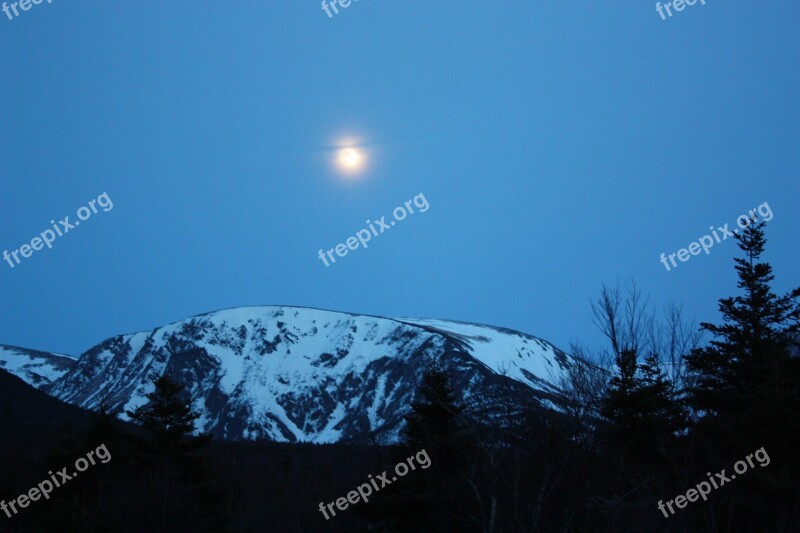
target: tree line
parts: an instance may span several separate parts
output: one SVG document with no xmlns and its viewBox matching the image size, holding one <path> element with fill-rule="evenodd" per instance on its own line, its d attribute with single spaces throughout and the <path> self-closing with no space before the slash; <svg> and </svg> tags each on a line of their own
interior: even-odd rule
<svg viewBox="0 0 800 533">
<path fill-rule="evenodd" d="M 198 416 L 183 386 L 166 376 L 153 376 L 155 388 L 145 405 L 127 413 L 136 425 L 122 424 L 102 408 L 89 429 L 65 432 L 46 465 L 67 464 L 89 446 L 105 443 L 114 458 L 11 522 L 0 520 L 0 529 L 27 531 L 289 531 L 407 532 L 656 531 L 800 531 L 800 356 L 800 287 L 782 296 L 772 292 L 772 267 L 761 259 L 766 244 L 762 222 L 736 236 L 743 257 L 735 258 L 738 295 L 719 300 L 720 323 L 691 324 L 678 306 L 670 305 L 657 317 L 637 286 L 604 287 L 591 307 L 593 320 L 608 341 L 599 352 L 573 345 L 573 358 L 553 378 L 562 394 L 556 411 L 514 389 L 497 389 L 488 400 L 500 408 L 483 417 L 478 406 L 488 398 L 464 398 L 454 389 L 448 369 L 429 360 L 398 446 L 336 444 L 324 446 L 266 443 L 215 442 L 194 430 Z M 347 492 L 373 474 L 425 448 L 432 467 L 418 470 L 327 521 L 317 511 L 318 503 Z M 683 493 L 762 447 L 770 457 L 769 467 L 755 467 L 701 499 L 666 514 L 658 505 Z"/>
<path fill-rule="evenodd" d="M 742 256 L 735 259 L 738 295 L 719 300 L 720 323 L 691 324 L 676 305 L 667 306 L 661 318 L 654 314 L 638 287 L 604 287 L 591 307 L 594 321 L 607 340 L 607 347 L 594 354 L 582 346 L 571 347 L 578 360 L 556 378 L 564 395 L 563 416 L 555 416 L 533 404 L 513 411 L 503 425 L 482 423 L 465 415 L 470 401 L 457 397 L 443 369 L 429 368 L 408 422 L 405 447 L 412 449 L 425 446 L 435 466 L 385 494 L 383 506 L 368 509 L 387 531 L 676 531 L 800 531 L 800 360 L 797 350 L 800 333 L 800 287 L 780 297 L 772 291 L 772 267 L 761 259 L 766 243 L 763 221 L 736 236 Z M 724 469 L 732 475 L 734 463 L 761 448 L 769 455 L 769 467 L 755 466 L 702 499 L 662 512 L 658 503 L 672 500 Z M 509 398 L 509 405 L 519 405 L 519 398 Z M 703 333 L 711 339 L 702 344 Z"/>
</svg>

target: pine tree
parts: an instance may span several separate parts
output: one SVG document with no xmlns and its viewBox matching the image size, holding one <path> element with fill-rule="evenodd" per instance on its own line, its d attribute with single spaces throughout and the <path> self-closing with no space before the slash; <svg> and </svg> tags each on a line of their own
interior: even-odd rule
<svg viewBox="0 0 800 533">
<path fill-rule="evenodd" d="M 650 353 L 640 366 L 643 396 L 646 401 L 644 412 L 648 414 L 651 422 L 650 433 L 657 438 L 656 444 L 661 445 L 668 444 L 678 433 L 686 428 L 688 420 L 684 406 L 678 398 L 678 394 L 663 367 L 657 354 Z"/>
<path fill-rule="evenodd" d="M 625 435 L 629 434 L 634 430 L 635 408 L 635 393 L 637 389 L 637 355 L 635 351 L 626 349 L 620 351 L 619 355 L 615 357 L 616 374 L 610 380 L 608 390 L 601 407 L 601 414 L 611 424 L 606 429 L 606 440 L 615 445 L 625 441 Z"/>
<path fill-rule="evenodd" d="M 397 462 L 404 462 L 410 456 L 424 450 L 431 462 L 430 468 L 423 470 L 418 468 L 379 493 L 374 505 L 363 511 L 363 515 L 375 520 L 386 520 L 391 531 L 408 532 L 447 529 L 467 532 L 473 531 L 478 520 L 473 504 L 472 491 L 465 485 L 471 463 L 469 433 L 462 419 L 463 408 L 451 385 L 448 373 L 431 362 L 426 368 L 410 413 L 404 417 L 406 421 L 403 444 L 399 446 L 395 458 Z"/>
<path fill-rule="evenodd" d="M 686 359 L 688 369 L 696 375 L 696 384 L 691 390 L 691 403 L 698 412 L 705 414 L 708 422 L 732 431 L 749 427 L 758 435 L 766 422 L 786 424 L 797 420 L 796 416 L 786 420 L 777 411 L 796 409 L 798 405 L 798 359 L 790 356 L 790 349 L 800 331 L 800 287 L 783 296 L 776 296 L 769 287 L 774 278 L 771 265 L 760 261 L 766 242 L 762 222 L 753 224 L 735 237 L 746 257 L 734 259 L 739 279 L 737 286 L 743 291 L 742 295 L 721 299 L 718 306 L 724 321 L 720 325 L 702 323 L 700 328 L 713 334 L 714 338 L 707 347 L 694 350 Z"/>
<path fill-rule="evenodd" d="M 601 413 L 608 422 L 603 431 L 606 445 L 615 449 L 623 459 L 628 460 L 635 456 L 644 459 L 652 459 L 655 454 L 663 454 L 667 445 L 685 425 L 685 415 L 671 384 L 661 365 L 657 354 L 651 352 L 640 365 L 636 350 L 625 349 L 615 358 L 616 373 L 610 381 L 609 388 L 601 408 Z"/>
<path fill-rule="evenodd" d="M 412 412 L 404 417 L 406 421 L 405 438 L 406 446 L 410 448 L 426 447 L 439 450 L 448 455 L 453 445 L 458 443 L 464 432 L 463 424 L 459 423 L 463 408 L 456 400 L 455 394 L 450 384 L 448 374 L 443 370 L 431 365 L 426 370 L 423 376 L 422 383 L 418 392 L 418 400 L 412 404 Z"/>
<path fill-rule="evenodd" d="M 179 525 L 187 521 L 186 515 L 191 513 L 193 522 L 203 523 L 211 530 L 221 530 L 226 518 L 223 507 L 226 490 L 215 478 L 204 456 L 198 452 L 212 440 L 209 434 L 195 434 L 195 422 L 201 415 L 193 410 L 192 400 L 181 385 L 167 376 L 152 377 L 156 390 L 146 395 L 149 403 L 127 412 L 131 419 L 140 422 L 149 439 L 141 447 L 144 453 L 143 472 L 144 481 L 153 487 L 154 497 L 147 503 L 151 506 L 141 512 L 158 516 L 159 525 L 166 528 L 165 524 Z"/>
<path fill-rule="evenodd" d="M 797 451 L 800 447 L 800 358 L 791 355 L 800 327 L 800 287 L 778 297 L 769 286 L 774 279 L 771 266 L 760 260 L 766 243 L 762 223 L 752 225 L 736 237 L 745 257 L 735 259 L 740 295 L 721 299 L 718 306 L 724 320 L 720 325 L 704 323 L 700 326 L 715 336 L 707 347 L 695 350 L 686 359 L 688 368 L 694 375 L 695 383 L 690 392 L 690 402 L 699 417 L 694 436 L 705 456 L 700 458 L 703 464 L 723 464 L 763 448 L 774 465 L 740 477 L 729 493 L 727 506 L 719 510 L 720 515 L 734 518 L 743 529 L 770 528 L 764 524 L 779 524 L 779 530 L 795 530 L 800 520 L 800 464 L 797 460 Z"/>
<path fill-rule="evenodd" d="M 199 413 L 193 411 L 191 399 L 185 397 L 184 390 L 182 386 L 165 375 L 158 377 L 153 377 L 151 381 L 155 384 L 155 390 L 147 395 L 148 403 L 126 413 L 130 418 L 140 423 L 149 436 L 151 448 L 163 453 L 176 452 L 187 452 L 202 446 L 209 439 L 208 435 L 203 434 L 195 436 L 195 421 L 200 417 Z"/>
</svg>

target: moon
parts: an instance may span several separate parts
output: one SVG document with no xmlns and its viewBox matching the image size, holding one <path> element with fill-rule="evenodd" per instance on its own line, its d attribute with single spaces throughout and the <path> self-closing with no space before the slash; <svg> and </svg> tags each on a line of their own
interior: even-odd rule
<svg viewBox="0 0 800 533">
<path fill-rule="evenodd" d="M 354 147 L 346 147 L 339 150 L 337 160 L 339 168 L 346 173 L 352 174 L 357 172 L 363 168 L 365 156 L 362 151 Z"/>
</svg>

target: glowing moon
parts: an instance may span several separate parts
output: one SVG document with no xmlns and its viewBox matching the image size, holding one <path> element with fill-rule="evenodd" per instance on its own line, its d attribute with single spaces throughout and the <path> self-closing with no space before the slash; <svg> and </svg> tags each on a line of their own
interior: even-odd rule
<svg viewBox="0 0 800 533">
<path fill-rule="evenodd" d="M 339 166 L 343 171 L 351 173 L 358 171 L 363 167 L 364 155 L 357 148 L 350 147 L 339 150 L 338 155 L 338 162 Z"/>
</svg>

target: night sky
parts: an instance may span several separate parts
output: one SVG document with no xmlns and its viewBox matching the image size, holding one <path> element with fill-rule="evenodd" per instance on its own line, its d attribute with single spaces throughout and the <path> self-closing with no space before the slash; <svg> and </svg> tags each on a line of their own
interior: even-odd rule
<svg viewBox="0 0 800 533">
<path fill-rule="evenodd" d="M 446 318 L 504 326 L 542 337 L 566 349 L 572 340 L 599 345 L 588 304 L 603 284 L 634 279 L 654 303 L 679 302 L 700 321 L 717 321 L 716 299 L 735 293 L 734 242 L 729 239 L 667 271 L 659 260 L 720 227 L 766 202 L 774 216 L 767 226 L 767 260 L 774 265 L 778 293 L 799 284 L 800 63 L 799 2 L 706 0 L 662 20 L 651 2 L 396 2 L 361 0 L 329 18 L 317 0 L 285 2 L 53 2 L 34 5 L 11 20 L 0 11 L 0 251 L 13 252 L 85 205 L 106 193 L 114 208 L 99 212 L 15 266 L 0 262 L 0 343 L 77 355 L 108 336 L 150 329 L 206 311 L 248 305 L 297 305 L 376 315 Z M 421 193 L 429 205 L 327 267 L 317 254 L 347 239 Z M 344 173 L 335 165 L 339 148 L 350 146 L 363 158 L 354 172 Z"/>
</svg>

